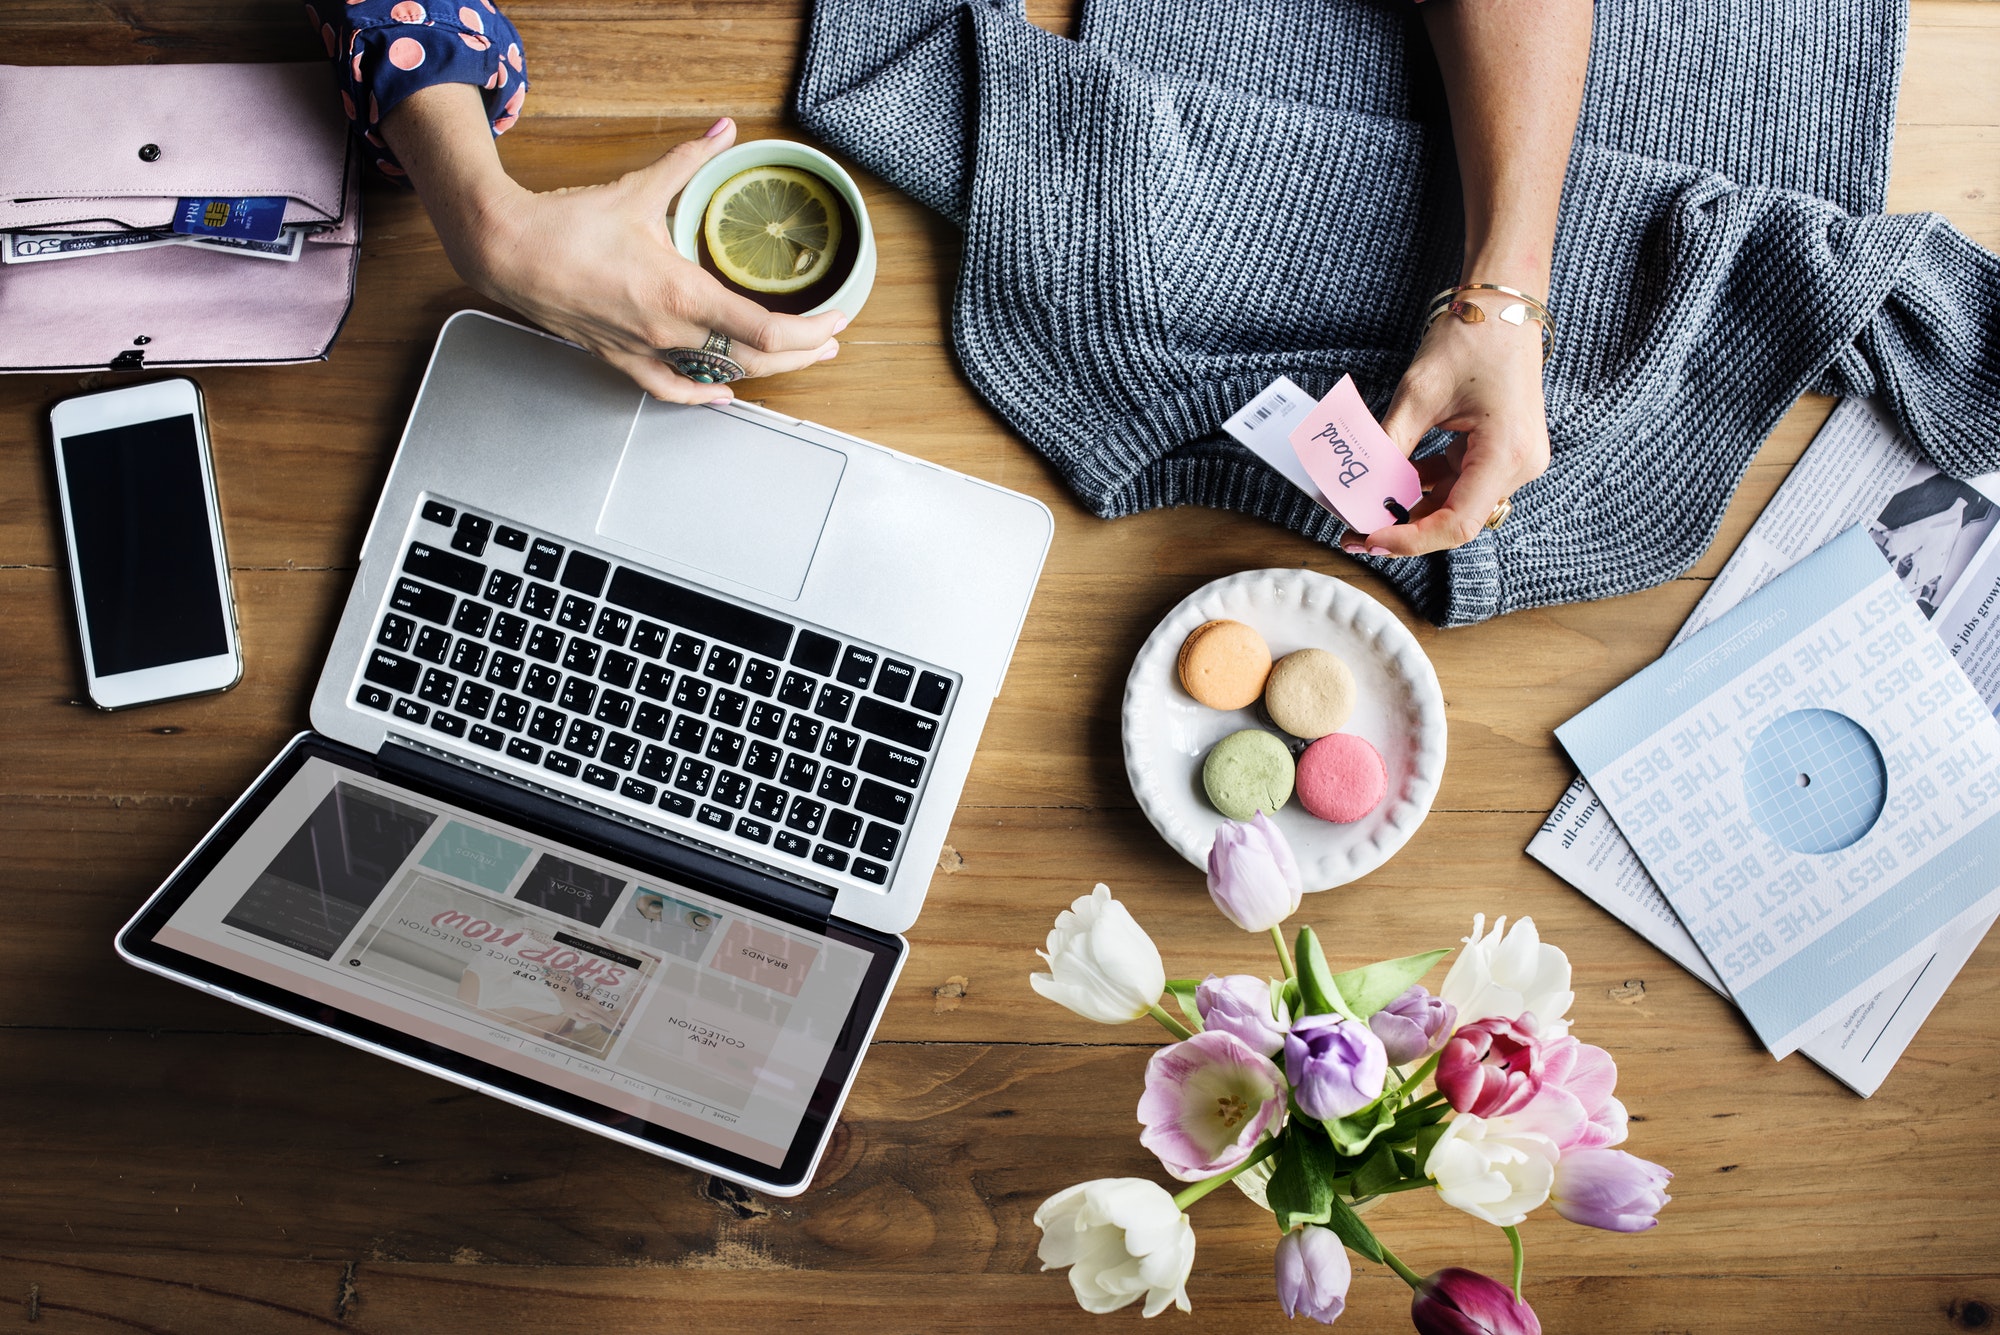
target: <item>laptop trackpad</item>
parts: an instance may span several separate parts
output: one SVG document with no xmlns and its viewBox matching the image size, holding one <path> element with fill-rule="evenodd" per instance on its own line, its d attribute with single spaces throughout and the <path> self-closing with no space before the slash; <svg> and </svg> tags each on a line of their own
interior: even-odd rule
<svg viewBox="0 0 2000 1335">
<path fill-rule="evenodd" d="M 840 452 L 722 411 L 665 406 L 649 401 L 639 414 L 597 524 L 597 533 L 672 561 L 790 600 L 799 596 L 847 459 Z"/>
</svg>

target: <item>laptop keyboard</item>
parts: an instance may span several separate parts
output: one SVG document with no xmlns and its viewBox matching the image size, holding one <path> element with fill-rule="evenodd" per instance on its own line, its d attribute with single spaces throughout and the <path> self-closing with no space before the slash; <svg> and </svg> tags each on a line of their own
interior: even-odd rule
<svg viewBox="0 0 2000 1335">
<path fill-rule="evenodd" d="M 423 501 L 356 687 L 355 704 L 391 716 L 401 732 L 609 808 L 627 812 L 809 879 L 883 886 L 891 877 L 957 684 L 953 675 L 928 664 L 716 596 L 450 503 Z"/>
</svg>

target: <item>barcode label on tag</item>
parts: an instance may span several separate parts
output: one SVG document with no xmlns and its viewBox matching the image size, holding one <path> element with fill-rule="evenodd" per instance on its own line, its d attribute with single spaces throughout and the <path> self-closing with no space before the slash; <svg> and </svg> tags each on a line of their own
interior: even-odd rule
<svg viewBox="0 0 2000 1335">
<path fill-rule="evenodd" d="M 1222 429 L 1327 510 L 1333 509 L 1306 471 L 1289 439 L 1292 429 L 1306 418 L 1317 404 L 1315 398 L 1282 375 L 1224 423 Z"/>
</svg>

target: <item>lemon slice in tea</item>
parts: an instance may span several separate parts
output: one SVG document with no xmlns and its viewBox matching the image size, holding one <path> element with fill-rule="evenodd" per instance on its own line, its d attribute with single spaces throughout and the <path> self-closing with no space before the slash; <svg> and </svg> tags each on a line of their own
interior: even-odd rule
<svg viewBox="0 0 2000 1335">
<path fill-rule="evenodd" d="M 753 292 L 790 293 L 807 287 L 829 274 L 842 232 L 839 204 L 830 186 L 804 170 L 782 166 L 759 166 L 734 175 L 717 188 L 705 213 L 704 230 L 710 256 L 725 278 Z"/>
</svg>

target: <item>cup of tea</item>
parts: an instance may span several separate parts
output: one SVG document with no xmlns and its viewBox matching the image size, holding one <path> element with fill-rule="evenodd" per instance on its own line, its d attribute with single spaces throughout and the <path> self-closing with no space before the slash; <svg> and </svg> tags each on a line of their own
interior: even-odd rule
<svg viewBox="0 0 2000 1335">
<path fill-rule="evenodd" d="M 734 145 L 702 166 L 683 189 L 669 223 L 673 243 L 683 256 L 698 263 L 732 291 L 776 312 L 811 316 L 834 308 L 856 318 L 872 289 L 877 265 L 874 236 L 865 203 L 852 177 L 830 156 L 806 144 L 780 139 L 764 139 Z M 759 290 L 734 280 L 711 252 L 706 219 L 718 189 L 753 168 L 789 168 L 815 180 L 834 203 L 827 242 L 831 260 L 823 264 L 817 253 L 809 256 L 811 266 L 824 270 L 804 285 L 788 291 Z M 805 182 L 808 206 L 820 196 Z M 785 173 L 775 176 L 778 187 L 786 186 Z M 779 254 L 800 255 L 795 245 Z"/>
</svg>

